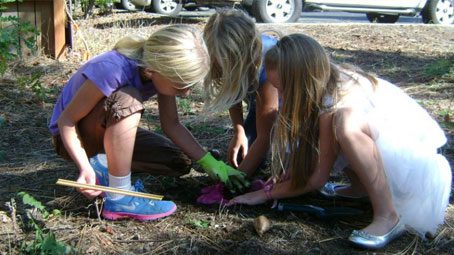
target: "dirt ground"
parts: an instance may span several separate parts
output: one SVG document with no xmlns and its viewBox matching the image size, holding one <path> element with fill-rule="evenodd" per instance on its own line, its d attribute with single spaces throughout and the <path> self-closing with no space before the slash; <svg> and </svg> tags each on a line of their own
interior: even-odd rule
<svg viewBox="0 0 454 255">
<path fill-rule="evenodd" d="M 161 220 L 149 222 L 124 221 L 114 222 L 102 220 L 98 217 L 95 204 L 78 194 L 74 189 L 55 185 L 57 178 L 75 180 L 77 171 L 74 165 L 61 159 L 54 153 L 47 126 L 54 102 L 65 81 L 82 64 L 85 57 L 94 56 L 112 47 L 115 41 L 125 34 L 148 34 L 165 24 L 186 22 L 202 29 L 205 20 L 201 18 L 165 18 L 146 13 L 117 13 L 75 22 L 79 25 L 74 30 L 74 51 L 67 53 L 65 61 L 56 61 L 40 56 L 29 56 L 20 62 L 12 63 L 8 72 L 0 81 L 0 177 L 0 254 L 19 254 L 21 244 L 34 239 L 34 232 L 24 227 L 25 208 L 15 194 L 24 191 L 41 201 L 49 210 L 56 209 L 61 210 L 62 216 L 41 221 L 43 229 L 52 231 L 58 240 L 74 247 L 82 254 L 360 254 L 369 252 L 351 246 L 346 240 L 352 230 L 366 226 L 371 219 L 371 209 L 369 203 L 326 200 L 314 192 L 286 202 L 326 206 L 347 206 L 359 209 L 364 213 L 353 217 L 319 218 L 300 212 L 280 212 L 270 209 L 270 205 L 225 207 L 200 205 L 195 202 L 201 188 L 213 183 L 205 175 L 193 170 L 190 174 L 177 178 L 133 174 L 133 179 L 141 178 L 147 190 L 175 201 L 179 210 L 173 215 Z M 441 124 L 450 140 L 443 150 L 453 168 L 454 164 L 454 27 L 429 25 L 325 24 L 297 24 L 269 25 L 259 24 L 261 30 L 273 29 L 285 34 L 297 32 L 309 34 L 319 41 L 336 61 L 355 64 L 368 71 L 376 73 L 400 86 L 430 112 Z M 181 120 L 206 149 L 217 148 L 224 154 L 232 133 L 227 113 L 204 118 L 202 110 L 203 102 L 200 88 L 195 88 L 189 99 L 179 101 Z M 425 240 L 408 233 L 377 253 L 407 254 L 454 254 L 454 206 L 452 197 L 446 215 L 446 222 L 435 235 Z M 156 100 L 151 99 L 140 124 L 144 127 L 159 131 Z M 271 220 L 271 229 L 260 237 L 253 228 L 253 220 L 263 214 Z M 32 88 L 23 78 L 37 72 L 41 73 L 37 87 Z M 265 169 L 258 176 L 266 176 L 269 170 Z"/>
</svg>

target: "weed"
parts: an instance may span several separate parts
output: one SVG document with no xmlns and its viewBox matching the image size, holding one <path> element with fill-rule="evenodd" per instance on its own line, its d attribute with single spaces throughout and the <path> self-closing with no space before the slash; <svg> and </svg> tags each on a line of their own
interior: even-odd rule
<svg viewBox="0 0 454 255">
<path fill-rule="evenodd" d="M 157 125 L 157 127 L 156 125 L 152 131 L 158 134 L 159 134 L 163 135 L 164 133 L 160 125 Z"/>
<path fill-rule="evenodd" d="M 142 114 L 142 118 L 148 122 L 152 123 L 156 123 L 159 122 L 159 117 L 156 115 L 152 114 L 147 111 L 146 111 Z"/>
<path fill-rule="evenodd" d="M 84 13 L 84 17 L 87 18 L 92 15 L 93 11 L 93 9 L 96 5 L 99 9 L 99 14 L 104 14 L 111 13 L 113 8 L 114 3 L 115 1 L 109 0 L 81 0 L 80 2 L 81 8 Z M 121 2 L 119 1 L 117 1 L 117 2 Z"/>
<path fill-rule="evenodd" d="M 177 101 L 178 109 L 181 110 L 182 114 L 185 115 L 192 115 L 194 114 L 194 110 L 189 99 L 185 98 L 181 98 L 177 97 Z"/>
<path fill-rule="evenodd" d="M 440 126 L 446 129 L 453 130 L 454 128 L 454 122 L 440 122 Z"/>
<path fill-rule="evenodd" d="M 3 11 L 7 8 L 3 5 L 11 2 L 15 2 L 15 0 L 0 0 L 0 76 L 4 75 L 7 69 L 8 65 L 8 61 L 10 61 L 21 57 L 22 51 L 22 43 L 29 49 L 35 50 L 36 46 L 36 38 L 39 33 L 29 22 L 25 22 L 21 21 L 19 17 L 7 16 L 2 16 Z"/>
<path fill-rule="evenodd" d="M 37 223 L 36 216 L 31 212 L 27 210 L 27 216 L 29 219 L 28 223 L 28 227 L 34 230 L 35 234 L 35 238 L 31 241 L 23 241 L 20 247 L 21 253 L 26 254 L 73 254 L 77 251 L 72 247 L 65 244 L 57 240 L 54 233 L 50 230 L 46 231 Z M 26 192 L 19 192 L 18 195 L 22 200 L 22 203 L 32 207 L 40 213 L 44 220 L 61 215 L 61 212 L 58 210 L 53 210 L 50 214 L 46 209 L 44 205 Z"/>
<path fill-rule="evenodd" d="M 435 62 L 430 64 L 425 67 L 424 72 L 427 76 L 436 77 L 444 76 L 445 75 L 454 76 L 454 63 L 451 61 L 447 59 L 440 59 L 442 60 L 438 60 Z"/>
<path fill-rule="evenodd" d="M 202 219 L 202 220 L 195 219 L 191 219 L 187 222 L 191 225 L 197 228 L 208 228 L 210 226 L 210 222 Z"/>
<path fill-rule="evenodd" d="M 28 89 L 32 91 L 33 92 L 35 97 L 42 102 L 44 102 L 48 99 L 49 93 L 50 95 L 52 91 L 50 89 L 46 88 L 44 84 L 40 80 L 43 74 L 42 72 L 35 72 L 31 74 L 31 75 L 18 77 L 16 81 L 19 86 L 24 89 Z"/>
</svg>

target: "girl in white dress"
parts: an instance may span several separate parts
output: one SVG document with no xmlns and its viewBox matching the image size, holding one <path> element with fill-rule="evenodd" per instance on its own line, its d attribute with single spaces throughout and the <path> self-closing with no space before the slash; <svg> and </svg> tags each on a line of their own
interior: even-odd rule
<svg viewBox="0 0 454 255">
<path fill-rule="evenodd" d="M 451 170 L 446 158 L 436 152 L 446 141 L 446 137 L 438 125 L 424 109 L 397 87 L 384 80 L 375 77 L 351 66 L 340 66 L 333 64 L 320 44 L 310 37 L 300 34 L 294 34 L 282 38 L 280 42 L 267 53 L 265 63 L 269 81 L 278 89 L 282 104 L 273 140 L 273 174 L 278 180 L 280 176 L 290 176 L 260 190 L 235 197 L 229 204 L 259 204 L 271 199 L 278 199 L 296 196 L 324 187 L 332 171 L 350 169 L 346 174 L 351 178 L 351 185 L 335 191 L 337 193 L 352 197 L 368 196 L 374 212 L 372 222 L 362 230 L 354 230 L 349 238 L 352 243 L 365 248 L 381 248 L 406 230 L 414 230 L 423 237 L 426 232 L 434 233 L 439 225 L 443 223 L 451 189 Z"/>
</svg>

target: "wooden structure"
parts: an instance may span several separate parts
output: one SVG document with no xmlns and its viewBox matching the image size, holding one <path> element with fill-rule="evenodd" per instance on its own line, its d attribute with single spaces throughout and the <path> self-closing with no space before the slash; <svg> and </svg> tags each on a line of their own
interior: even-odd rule
<svg viewBox="0 0 454 255">
<path fill-rule="evenodd" d="M 40 33 L 39 37 L 37 40 L 38 47 L 44 51 L 44 53 L 58 59 L 62 57 L 65 50 L 66 42 L 66 23 L 65 0 L 23 0 L 4 5 L 8 8 L 4 11 L 3 15 L 8 16 L 14 16 L 19 17 L 21 21 L 27 21 L 35 27 Z"/>
</svg>

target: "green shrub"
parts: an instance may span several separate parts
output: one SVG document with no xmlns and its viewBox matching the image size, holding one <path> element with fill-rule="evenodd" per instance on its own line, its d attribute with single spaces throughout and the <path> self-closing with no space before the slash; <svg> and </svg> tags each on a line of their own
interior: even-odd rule
<svg viewBox="0 0 454 255">
<path fill-rule="evenodd" d="M 454 62 L 448 59 L 440 59 L 435 62 L 430 64 L 425 67 L 424 71 L 427 76 L 431 76 L 440 77 L 446 75 L 448 75 L 452 77 L 454 74 Z"/>
<path fill-rule="evenodd" d="M 35 72 L 31 74 L 23 76 L 17 78 L 16 82 L 20 88 L 27 90 L 31 90 L 36 98 L 40 101 L 42 102 L 46 102 L 49 97 L 48 97 L 52 92 L 52 90 L 48 88 L 41 82 L 41 78 L 43 74 L 42 72 Z"/>
<path fill-rule="evenodd" d="M 4 10 L 6 9 L 5 4 L 8 3 L 15 2 L 15 0 L 0 0 L 0 76 L 3 76 L 7 69 L 7 62 L 16 59 L 20 57 L 22 53 L 22 47 L 23 43 L 27 47 L 32 50 L 36 49 L 36 36 L 38 35 L 38 31 L 28 22 L 21 21 L 18 17 L 6 16 L 3 15 Z"/>
<path fill-rule="evenodd" d="M 57 240 L 54 233 L 49 230 L 44 230 L 36 221 L 35 217 L 29 212 L 27 212 L 28 224 L 30 228 L 34 230 L 35 234 L 34 240 L 28 241 L 23 241 L 20 247 L 21 254 L 74 254 L 77 252 L 73 247 L 69 246 L 62 242 Z M 61 212 L 58 210 L 54 210 L 50 213 L 41 202 L 37 200 L 26 192 L 19 192 L 18 195 L 21 198 L 24 205 L 31 206 L 41 214 L 45 221 L 51 217 L 56 217 L 61 215 Z"/>
</svg>

